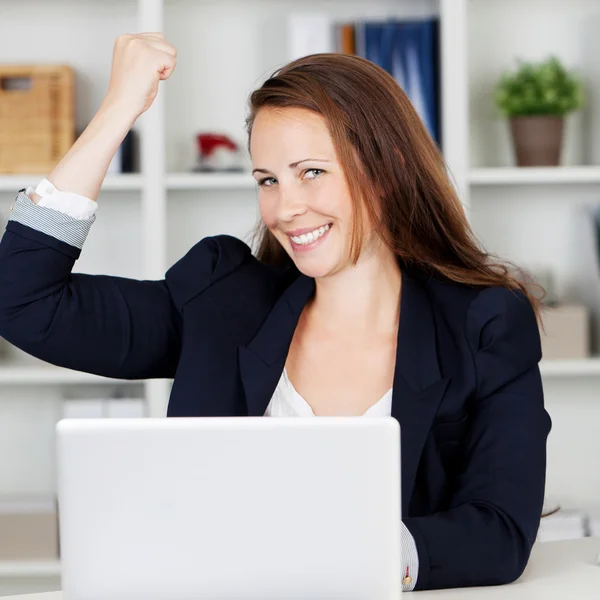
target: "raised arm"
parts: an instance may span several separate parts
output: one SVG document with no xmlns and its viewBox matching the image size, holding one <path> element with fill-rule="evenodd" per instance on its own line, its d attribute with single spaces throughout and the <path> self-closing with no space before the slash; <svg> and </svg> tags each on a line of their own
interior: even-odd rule
<svg viewBox="0 0 600 600">
<path fill-rule="evenodd" d="M 168 281 L 143 281 L 100 275 L 71 274 L 72 269 L 95 215 L 77 218 L 43 203 L 36 194 L 25 195 L 22 190 L 17 197 L 4 235 L 0 243 L 0 335 L 25 351 L 48 362 L 70 368 L 118 378 L 170 377 L 174 375 L 180 349 L 180 313 L 173 300 Z M 168 78 L 175 66 L 176 50 L 158 33 L 120 36 L 115 42 L 110 83 L 106 97 L 97 113 L 84 132 L 47 178 L 58 191 L 70 192 L 95 202 L 109 164 L 121 142 L 139 115 L 149 108 L 157 93 L 159 81 Z"/>
<path fill-rule="evenodd" d="M 86 129 L 48 177 L 49 181 L 60 190 L 72 192 L 96 201 L 110 163 L 125 136 L 140 115 L 150 107 L 157 94 L 160 81 L 168 78 L 173 72 L 176 62 L 176 49 L 166 41 L 162 33 L 125 34 L 118 37 L 114 45 L 111 73 L 107 94 L 99 110 Z"/>
</svg>

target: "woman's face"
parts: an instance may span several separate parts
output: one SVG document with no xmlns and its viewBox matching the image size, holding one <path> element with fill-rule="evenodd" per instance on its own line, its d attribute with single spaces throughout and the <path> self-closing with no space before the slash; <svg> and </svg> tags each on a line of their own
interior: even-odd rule
<svg viewBox="0 0 600 600">
<path fill-rule="evenodd" d="M 352 207 L 349 189 L 324 118 L 309 110 L 296 108 L 274 109 L 260 109 L 253 124 L 250 147 L 254 179 L 259 183 L 259 205 L 263 221 L 290 256 L 300 271 L 309 277 L 320 278 L 338 272 L 350 264 L 349 248 L 352 225 Z"/>
</svg>

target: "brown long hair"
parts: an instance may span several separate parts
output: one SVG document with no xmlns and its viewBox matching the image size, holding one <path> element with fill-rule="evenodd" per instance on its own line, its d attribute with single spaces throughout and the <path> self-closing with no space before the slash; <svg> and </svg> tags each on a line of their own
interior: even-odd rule
<svg viewBox="0 0 600 600">
<path fill-rule="evenodd" d="M 390 74 L 372 62 L 354 55 L 325 53 L 301 57 L 276 71 L 249 97 L 249 114 L 246 121 L 249 150 L 253 123 L 261 108 L 304 108 L 324 116 L 350 190 L 354 217 L 350 251 L 354 264 L 358 259 L 365 230 L 371 223 L 385 243 L 404 265 L 417 268 L 449 281 L 474 286 L 500 286 L 524 291 L 539 316 L 540 304 L 523 281 L 514 276 L 506 265 L 495 259 L 478 244 L 456 193 L 449 179 L 443 157 L 406 95 Z M 261 222 L 258 233 L 257 259 L 270 264 L 281 264 L 291 259 L 269 230 Z"/>
</svg>

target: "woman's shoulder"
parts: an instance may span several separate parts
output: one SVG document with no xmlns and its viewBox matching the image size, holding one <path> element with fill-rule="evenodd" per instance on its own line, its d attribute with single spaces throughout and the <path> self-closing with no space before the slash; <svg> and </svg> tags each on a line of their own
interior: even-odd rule
<svg viewBox="0 0 600 600">
<path fill-rule="evenodd" d="M 468 350 L 469 361 L 473 363 L 477 374 L 479 393 L 488 393 L 536 367 L 542 357 L 540 331 L 535 311 L 528 297 L 521 290 L 500 286 L 475 286 L 429 278 L 424 281 L 428 289 L 437 326 L 449 333 L 453 341 L 445 346 L 454 349 L 460 346 Z"/>
<path fill-rule="evenodd" d="M 165 279 L 174 301 L 179 308 L 199 294 L 209 289 L 227 288 L 228 295 L 239 293 L 238 299 L 252 293 L 252 289 L 263 290 L 277 289 L 285 279 L 285 270 L 269 266 L 258 261 L 252 252 L 250 246 L 240 239 L 229 235 L 218 235 L 204 238 L 195 245 L 167 271 Z"/>
<path fill-rule="evenodd" d="M 523 291 L 499 285 L 489 286 L 475 286 L 454 282 L 449 282 L 431 277 L 425 279 L 435 311 L 441 313 L 446 323 L 452 323 L 456 331 L 460 330 L 465 333 L 470 343 L 475 350 L 492 343 L 500 343 L 515 346 L 521 345 L 533 348 L 537 355 L 539 344 L 539 328 L 535 311 L 528 297 Z"/>
<path fill-rule="evenodd" d="M 470 314 L 476 317 L 479 315 L 484 319 L 491 316 L 503 313 L 524 316 L 534 316 L 534 311 L 531 303 L 523 291 L 502 285 L 476 286 L 453 281 L 449 281 L 434 277 L 424 277 L 424 281 L 436 303 L 450 311 L 460 314 Z"/>
</svg>

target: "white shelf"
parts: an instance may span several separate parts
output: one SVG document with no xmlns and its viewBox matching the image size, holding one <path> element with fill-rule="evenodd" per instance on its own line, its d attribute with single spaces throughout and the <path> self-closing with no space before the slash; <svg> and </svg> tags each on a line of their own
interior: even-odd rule
<svg viewBox="0 0 600 600">
<path fill-rule="evenodd" d="M 139 384 L 143 381 L 125 380 L 101 377 L 96 375 L 75 371 L 50 365 L 38 367 L 33 367 L 17 365 L 0 365 L 0 385 L 46 385 L 69 384 Z M 542 360 L 540 364 L 540 371 L 543 376 L 554 377 L 600 376 L 600 358 L 589 358 L 585 359 Z"/>
<path fill-rule="evenodd" d="M 472 169 L 469 174 L 469 181 L 471 185 L 510 185 L 535 184 L 539 185 L 552 184 L 573 184 L 600 183 L 600 166 L 577 166 L 575 167 L 514 167 L 492 168 L 480 168 Z"/>
<path fill-rule="evenodd" d="M 135 173 L 133 174 L 110 174 L 106 176 L 102 186 L 102 191 L 117 191 L 140 190 L 142 185 L 142 178 L 140 174 Z M 0 191 L 11 192 L 17 193 L 19 189 L 23 189 L 29 185 L 34 186 L 43 178 L 49 174 L 12 174 L 10 175 L 0 175 Z"/>
<path fill-rule="evenodd" d="M 107 175 L 102 185 L 102 190 L 114 190 L 118 191 L 131 190 L 140 190 L 142 186 L 142 176 L 137 173 L 130 173 L 126 174 L 121 174 Z"/>
<path fill-rule="evenodd" d="M 567 377 L 590 376 L 600 376 L 600 358 L 587 358 L 583 359 L 546 360 L 540 362 L 540 369 L 542 376 L 549 377 Z"/>
<path fill-rule="evenodd" d="M 258 185 L 250 173 L 172 173 L 167 175 L 167 189 L 172 190 L 216 189 L 253 189 Z"/>
<path fill-rule="evenodd" d="M 140 381 L 125 380 L 108 378 L 55 366 L 51 365 L 43 366 L 31 366 L 0 363 L 0 385 L 44 385 L 67 384 L 111 384 L 115 383 L 124 384 L 131 384 L 140 383 Z"/>
<path fill-rule="evenodd" d="M 44 577 L 60 577 L 61 573 L 60 560 L 49 560 L 43 561 L 39 561 L 0 561 L 0 578 L 6 578 L 10 577 L 19 578 Z"/>
</svg>

